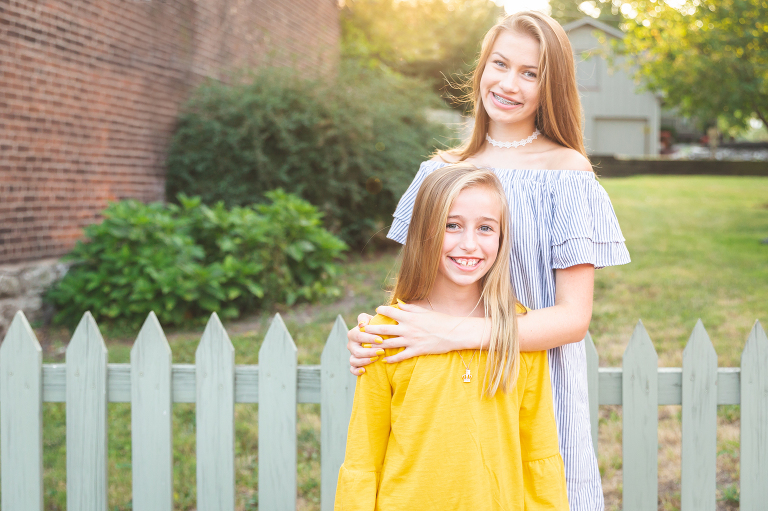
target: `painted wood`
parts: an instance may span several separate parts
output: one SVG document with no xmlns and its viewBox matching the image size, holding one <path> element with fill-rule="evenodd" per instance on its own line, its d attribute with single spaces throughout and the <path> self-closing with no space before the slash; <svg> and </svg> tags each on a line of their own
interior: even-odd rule
<svg viewBox="0 0 768 511">
<path fill-rule="evenodd" d="M 339 314 L 328 338 L 321 356 L 321 511 L 333 511 L 339 470 L 344 460 L 348 428 L 352 410 L 356 381 L 356 377 L 349 371 L 349 353 L 346 346 L 348 328 Z"/>
<path fill-rule="evenodd" d="M 717 408 L 717 354 L 700 319 L 695 326 L 683 353 L 682 382 L 682 454 L 681 507 L 682 511 L 715 511 L 716 507 Z"/>
<path fill-rule="evenodd" d="M 653 511 L 657 510 L 658 485 L 658 358 L 650 338 L 640 320 L 635 329 L 623 356 L 623 384 L 622 388 L 623 438 L 622 442 L 623 464 L 623 511 Z"/>
<path fill-rule="evenodd" d="M 172 369 L 172 395 L 174 403 L 196 403 L 196 372 L 194 364 L 173 364 Z M 320 403 L 321 373 L 321 365 L 298 365 L 297 385 L 297 403 Z M 66 402 L 66 364 L 43 364 L 43 402 Z M 258 403 L 258 365 L 240 365 L 235 367 L 235 403 Z M 131 402 L 130 364 L 108 364 L 108 402 Z"/>
<path fill-rule="evenodd" d="M 591 433 L 593 447 L 596 457 L 598 453 L 598 435 L 599 413 L 599 357 L 596 348 L 589 332 L 588 331 L 584 339 L 585 345 L 587 368 L 588 393 Z"/>
<path fill-rule="evenodd" d="M 659 405 L 682 405 L 682 368 L 676 368 L 658 367 Z M 622 368 L 599 368 L 599 405 L 622 405 Z M 731 405 L 740 403 L 740 368 L 721 368 L 717 372 L 717 405 Z"/>
<path fill-rule="evenodd" d="M 173 506 L 172 401 L 172 356 L 170 347 L 154 312 L 150 312 L 131 350 L 131 425 L 132 447 L 132 508 L 162 511 L 170 511 Z"/>
<path fill-rule="evenodd" d="M 67 476 L 67 509 L 82 511 L 107 511 L 107 365 L 108 353 L 102 337 L 90 312 L 86 312 L 77 327 L 66 351 L 66 436 Z"/>
<path fill-rule="evenodd" d="M 280 315 L 275 314 L 259 352 L 259 447 L 259 507 L 273 511 L 294 511 L 296 507 L 297 485 L 297 440 L 296 435 L 297 413 L 296 409 L 297 395 L 297 349 Z"/>
<path fill-rule="evenodd" d="M 0 347 L 0 439 L 1 509 L 9 511 L 43 511 L 42 427 L 42 349 L 23 313 L 18 310 Z"/>
<path fill-rule="evenodd" d="M 741 358 L 741 394 L 742 398 L 740 424 L 741 432 L 740 475 L 740 510 L 745 511 L 756 511 L 765 509 L 768 498 L 768 337 L 758 320 L 751 331 Z"/>
<path fill-rule="evenodd" d="M 173 364 L 172 369 L 173 403 L 194 403 L 196 399 L 196 373 L 194 364 Z M 622 368 L 600 367 L 598 371 L 598 405 L 622 405 Z M 659 405 L 682 405 L 682 368 L 660 367 L 658 371 Z M 300 365 L 298 369 L 297 384 L 297 403 L 320 403 L 321 371 L 320 365 Z M 66 402 L 66 366 L 62 364 L 43 364 L 43 402 Z M 258 403 L 258 366 L 241 365 L 235 367 L 235 403 Z M 719 367 L 718 372 L 717 395 L 718 405 L 738 405 L 740 401 L 740 367 Z M 130 364 L 108 364 L 108 394 L 109 402 L 130 402 Z"/>
<path fill-rule="evenodd" d="M 234 449 L 234 348 L 217 314 L 212 313 L 196 352 L 196 422 L 197 462 L 196 466 L 197 480 L 197 510 L 202 511 L 234 511 L 235 504 Z"/>
</svg>

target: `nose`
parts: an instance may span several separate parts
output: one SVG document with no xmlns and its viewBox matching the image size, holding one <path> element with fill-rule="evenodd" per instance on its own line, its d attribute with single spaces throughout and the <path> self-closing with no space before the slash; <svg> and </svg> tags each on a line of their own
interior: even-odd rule
<svg viewBox="0 0 768 511">
<path fill-rule="evenodd" d="M 499 81 L 500 88 L 505 92 L 514 93 L 518 92 L 517 74 L 510 70 L 505 73 L 503 78 Z"/>
<path fill-rule="evenodd" d="M 473 252 L 477 248 L 477 244 L 476 233 L 472 230 L 467 230 L 462 236 L 459 246 L 462 250 L 468 253 Z"/>
</svg>

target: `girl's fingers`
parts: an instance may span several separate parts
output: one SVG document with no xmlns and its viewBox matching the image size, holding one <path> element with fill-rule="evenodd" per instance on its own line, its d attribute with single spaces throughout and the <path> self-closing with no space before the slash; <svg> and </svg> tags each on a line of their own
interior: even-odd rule
<svg viewBox="0 0 768 511">
<path fill-rule="evenodd" d="M 391 306 L 379 306 L 376 310 L 377 313 L 390 318 L 394 320 L 399 322 L 405 319 L 410 313 L 395 307 Z"/>
<path fill-rule="evenodd" d="M 364 332 L 361 332 L 361 335 L 384 336 L 399 336 L 402 334 L 404 327 L 400 325 L 366 325 L 364 328 Z"/>
<path fill-rule="evenodd" d="M 406 349 L 398 353 L 384 358 L 383 361 L 388 364 L 397 363 L 411 358 L 418 355 L 415 351 L 410 348 L 406 348 Z"/>
<path fill-rule="evenodd" d="M 368 314 L 364 313 L 360 313 L 362 314 L 359 314 L 357 319 L 358 323 L 358 326 L 365 326 L 369 323 L 371 318 L 373 317 Z"/>
</svg>

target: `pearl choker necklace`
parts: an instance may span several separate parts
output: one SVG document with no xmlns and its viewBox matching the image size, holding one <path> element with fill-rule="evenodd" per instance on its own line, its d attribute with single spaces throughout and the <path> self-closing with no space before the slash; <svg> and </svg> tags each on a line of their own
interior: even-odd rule
<svg viewBox="0 0 768 511">
<path fill-rule="evenodd" d="M 501 142 L 497 141 L 490 137 L 490 135 L 486 133 L 486 140 L 492 145 L 496 147 L 507 148 L 515 148 L 526 145 L 532 142 L 540 135 L 540 131 L 537 128 L 533 133 L 533 134 L 525 139 L 519 141 L 509 142 Z"/>
</svg>

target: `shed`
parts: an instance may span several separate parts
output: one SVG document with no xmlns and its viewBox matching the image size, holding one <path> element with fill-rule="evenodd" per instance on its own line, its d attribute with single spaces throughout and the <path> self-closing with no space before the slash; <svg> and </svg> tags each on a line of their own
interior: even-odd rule
<svg viewBox="0 0 768 511">
<path fill-rule="evenodd" d="M 584 129 L 587 152 L 591 155 L 655 156 L 659 153 L 659 143 L 661 112 L 661 99 L 651 92 L 638 92 L 638 85 L 622 68 L 620 58 L 612 68 L 600 51 L 602 46 L 598 39 L 601 32 L 609 37 L 621 39 L 625 36 L 620 30 L 590 17 L 586 17 L 563 26 L 574 50 L 579 88 L 585 119 Z"/>
</svg>

